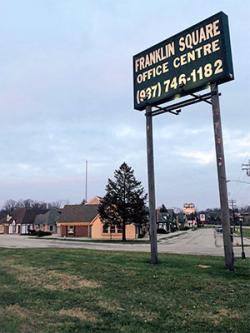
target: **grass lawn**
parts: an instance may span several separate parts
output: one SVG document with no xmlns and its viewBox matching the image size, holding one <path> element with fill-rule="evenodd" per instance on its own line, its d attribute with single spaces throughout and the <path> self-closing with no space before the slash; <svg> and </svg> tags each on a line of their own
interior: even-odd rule
<svg viewBox="0 0 250 333">
<path fill-rule="evenodd" d="M 160 255 L 160 265 L 153 266 L 148 263 L 149 254 L 135 253 L 101 252 L 89 250 L 41 249 L 4 249 L 0 248 L 0 333 L 57 333 L 61 332 L 68 333 L 74 332 L 85 333 L 154 333 L 191 332 L 204 333 L 229 332 L 250 333 L 250 260 L 237 261 L 235 274 L 225 271 L 223 267 L 223 258 L 176 255 Z"/>
<path fill-rule="evenodd" d="M 250 229 L 248 228 L 244 228 L 243 226 L 243 237 L 250 238 Z M 240 235 L 240 229 L 237 225 L 236 230 L 236 234 L 239 235 Z"/>
<path fill-rule="evenodd" d="M 47 240 L 66 241 L 72 242 L 95 243 L 111 243 L 115 244 L 119 243 L 124 244 L 124 241 L 120 240 L 105 239 L 101 240 L 89 239 L 76 238 L 58 237 L 44 237 L 30 236 L 31 239 L 43 239 Z M 150 242 L 149 240 L 141 239 L 137 239 L 135 240 L 126 240 L 126 244 L 150 244 Z"/>
</svg>

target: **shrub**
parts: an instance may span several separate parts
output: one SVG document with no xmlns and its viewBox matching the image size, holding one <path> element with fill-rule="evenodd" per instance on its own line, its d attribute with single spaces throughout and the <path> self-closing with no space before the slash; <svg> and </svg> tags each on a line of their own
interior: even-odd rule
<svg viewBox="0 0 250 333">
<path fill-rule="evenodd" d="M 39 237 L 48 236 L 52 234 L 53 233 L 45 231 L 39 230 L 40 231 L 30 230 L 29 233 L 30 235 Z"/>
<path fill-rule="evenodd" d="M 158 230 L 157 228 L 157 233 L 162 234 L 166 234 L 169 232 L 164 229 L 160 228 Z"/>
</svg>

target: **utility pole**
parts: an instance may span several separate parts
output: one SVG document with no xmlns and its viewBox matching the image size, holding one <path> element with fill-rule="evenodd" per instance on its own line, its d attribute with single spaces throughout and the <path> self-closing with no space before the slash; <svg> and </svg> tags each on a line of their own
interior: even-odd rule
<svg viewBox="0 0 250 333">
<path fill-rule="evenodd" d="M 148 105 L 146 108 L 146 125 L 147 147 L 147 154 L 148 176 L 149 203 L 150 223 L 150 232 L 151 254 L 151 264 L 158 264 L 157 236 L 156 214 L 155 207 L 155 191 L 154 170 L 154 166 L 153 143 L 153 137 L 152 114 L 152 107 Z"/>
<path fill-rule="evenodd" d="M 231 200 L 233 199 L 229 200 L 229 205 L 232 207 L 230 207 L 233 211 L 235 207 L 236 209 L 236 200 Z"/>
<path fill-rule="evenodd" d="M 86 163 L 85 176 L 85 199 L 87 203 L 87 198 L 88 184 L 88 162 L 86 159 Z"/>
<path fill-rule="evenodd" d="M 228 204 L 228 200 L 227 185 L 225 164 L 222 130 L 220 111 L 219 98 L 218 87 L 216 83 L 211 83 L 211 96 L 213 116 L 214 131 L 215 143 L 216 156 L 219 190 L 222 219 L 223 238 L 225 259 L 225 267 L 231 271 L 234 271 L 234 256 L 232 243 L 231 238 L 230 221 L 230 217 Z"/>
<path fill-rule="evenodd" d="M 242 170 L 246 170 L 247 177 L 248 176 L 250 176 L 250 159 L 247 164 L 242 164 Z"/>
<path fill-rule="evenodd" d="M 231 199 L 230 201 L 229 199 L 229 205 L 232 211 L 233 224 L 234 230 L 235 232 L 235 224 L 236 222 L 235 215 L 236 201 Z"/>
</svg>

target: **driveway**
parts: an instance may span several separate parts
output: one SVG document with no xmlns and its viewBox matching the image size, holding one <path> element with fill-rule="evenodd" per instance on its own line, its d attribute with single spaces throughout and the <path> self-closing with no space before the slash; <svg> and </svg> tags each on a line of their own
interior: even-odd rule
<svg viewBox="0 0 250 333">
<path fill-rule="evenodd" d="M 206 255 L 223 256 L 224 252 L 223 247 L 222 234 L 215 231 L 215 230 L 211 228 L 209 229 L 199 229 L 195 231 L 190 231 L 173 233 L 166 235 L 159 235 L 158 240 L 158 252 L 163 253 L 191 254 L 198 255 Z M 150 244 L 140 243 L 140 239 L 137 244 L 105 243 L 97 242 L 99 243 L 85 241 L 85 242 L 65 240 L 60 239 L 60 240 L 36 238 L 31 238 L 30 236 L 10 235 L 0 235 L 0 247 L 7 248 L 65 248 L 78 249 L 83 248 L 101 250 L 126 251 L 150 252 Z M 250 240 L 245 239 L 245 244 L 249 244 L 245 249 L 246 256 L 250 256 Z M 236 256 L 241 256 L 241 246 L 236 246 L 234 250 Z M 240 239 L 235 237 L 234 243 L 240 245 Z"/>
</svg>

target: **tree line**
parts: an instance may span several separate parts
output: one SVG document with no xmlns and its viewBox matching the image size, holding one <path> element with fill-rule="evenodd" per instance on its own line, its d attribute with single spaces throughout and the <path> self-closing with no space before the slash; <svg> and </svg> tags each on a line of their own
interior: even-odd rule
<svg viewBox="0 0 250 333">
<path fill-rule="evenodd" d="M 38 201 L 30 199 L 23 199 L 17 200 L 9 199 L 4 203 L 0 212 L 6 214 L 11 214 L 14 210 L 18 208 L 37 209 L 48 209 L 55 208 L 59 209 L 62 208 L 65 203 L 65 201 L 58 201 L 50 202 Z"/>
</svg>

